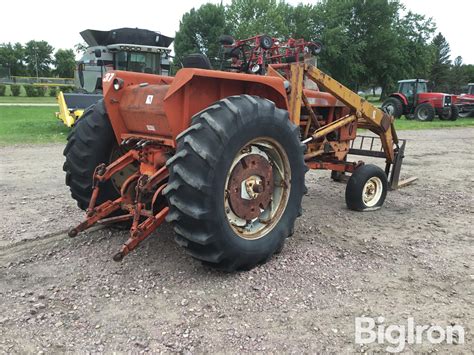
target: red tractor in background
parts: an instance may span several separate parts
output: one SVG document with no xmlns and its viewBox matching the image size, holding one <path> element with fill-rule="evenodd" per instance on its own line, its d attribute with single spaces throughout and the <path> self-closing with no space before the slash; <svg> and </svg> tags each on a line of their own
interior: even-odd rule
<svg viewBox="0 0 474 355">
<path fill-rule="evenodd" d="M 399 85 L 398 91 L 392 94 L 383 102 L 382 107 L 387 113 L 399 119 L 403 114 L 409 119 L 416 119 L 422 121 L 432 121 L 436 115 L 443 120 L 456 120 L 459 115 L 459 108 L 455 104 L 457 100 L 457 96 L 443 93 L 429 92 L 427 86 L 428 80 L 422 79 L 410 79 L 408 80 L 402 80 L 398 81 Z"/>
<path fill-rule="evenodd" d="M 474 117 L 474 83 L 470 83 L 468 84 L 467 93 L 460 94 L 457 98 L 456 106 L 457 105 L 459 109 L 459 117 L 465 118 L 466 117 Z"/>
</svg>

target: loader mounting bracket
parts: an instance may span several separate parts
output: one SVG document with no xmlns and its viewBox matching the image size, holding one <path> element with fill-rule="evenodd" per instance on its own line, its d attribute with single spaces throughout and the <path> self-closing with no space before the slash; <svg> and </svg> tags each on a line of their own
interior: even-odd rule
<svg viewBox="0 0 474 355">
<path fill-rule="evenodd" d="M 130 235 L 128 239 L 122 246 L 119 252 L 113 256 L 113 260 L 120 261 L 152 233 L 158 226 L 162 224 L 169 210 L 167 206 L 156 207 L 156 202 L 162 194 L 168 178 L 168 171 L 165 165 L 155 171 L 157 172 L 138 171 L 128 177 L 121 187 L 121 196 L 113 201 L 109 200 L 97 206 L 96 204 L 102 184 L 111 179 L 114 174 L 121 172 L 128 166 L 135 162 L 145 166 L 155 159 L 154 155 L 161 156 L 165 153 L 159 147 L 148 144 L 143 144 L 130 150 L 125 154 L 107 166 L 103 164 L 99 165 L 95 170 L 93 178 L 93 189 L 89 205 L 86 211 L 86 219 L 78 225 L 70 229 L 68 235 L 75 238 L 79 233 L 97 224 L 105 224 L 131 221 Z M 116 216 L 112 215 L 121 209 L 126 213 Z"/>
</svg>

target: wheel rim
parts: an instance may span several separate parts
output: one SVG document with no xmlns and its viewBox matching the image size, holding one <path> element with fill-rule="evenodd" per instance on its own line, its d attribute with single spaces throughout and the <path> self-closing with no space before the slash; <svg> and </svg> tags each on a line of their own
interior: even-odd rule
<svg viewBox="0 0 474 355">
<path fill-rule="evenodd" d="M 291 171 L 288 158 L 282 146 L 273 139 L 265 137 L 255 139 L 247 143 L 236 155 L 228 172 L 224 189 L 224 205 L 227 221 L 236 234 L 241 238 L 249 240 L 255 240 L 264 236 L 274 228 L 281 218 L 286 208 L 290 192 Z"/>
<path fill-rule="evenodd" d="M 392 104 L 388 104 L 384 106 L 386 113 L 393 116 L 393 115 L 395 111 L 394 105 Z"/>
<path fill-rule="evenodd" d="M 452 114 L 452 108 L 447 109 L 449 110 L 443 110 L 441 114 L 441 118 L 444 120 L 446 120 L 450 118 Z"/>
<path fill-rule="evenodd" d="M 364 203 L 367 207 L 372 207 L 376 205 L 379 201 L 382 195 L 383 185 L 381 179 L 377 177 L 372 177 L 366 182 L 362 191 L 362 199 Z"/>
<path fill-rule="evenodd" d="M 419 119 L 424 121 L 425 120 L 428 118 L 428 110 L 424 108 L 423 108 L 418 111 L 418 117 Z"/>
</svg>

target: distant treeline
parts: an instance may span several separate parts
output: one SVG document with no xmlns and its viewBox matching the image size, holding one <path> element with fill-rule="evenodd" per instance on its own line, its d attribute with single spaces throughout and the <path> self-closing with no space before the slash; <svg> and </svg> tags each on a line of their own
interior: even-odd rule
<svg viewBox="0 0 474 355">
<path fill-rule="evenodd" d="M 284 40 L 290 37 L 311 40 L 320 39 L 325 47 L 318 61 L 318 66 L 343 83 L 356 90 L 378 87 L 382 87 L 382 96 L 394 89 L 398 80 L 413 78 L 424 78 L 432 81 L 432 89 L 443 91 L 458 92 L 469 82 L 474 82 L 474 65 L 462 65 L 462 58 L 458 57 L 451 63 L 449 45 L 440 32 L 435 36 L 436 26 L 433 20 L 406 10 L 400 1 L 374 0 L 369 1 L 351 0 L 326 0 L 313 4 L 301 4 L 293 6 L 283 1 L 271 0 L 233 0 L 228 6 L 207 3 L 183 15 L 175 40 L 176 59 L 180 61 L 186 54 L 197 52 L 205 53 L 211 58 L 217 57 L 219 49 L 218 37 L 223 34 L 230 34 L 239 39 L 247 38 L 259 34 L 267 34 Z"/>
</svg>

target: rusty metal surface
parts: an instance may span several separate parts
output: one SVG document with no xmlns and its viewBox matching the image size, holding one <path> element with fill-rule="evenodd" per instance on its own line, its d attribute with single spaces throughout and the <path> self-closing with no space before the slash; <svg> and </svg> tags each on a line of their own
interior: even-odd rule
<svg viewBox="0 0 474 355">
<path fill-rule="evenodd" d="M 168 177 L 168 171 L 165 165 L 167 149 L 158 146 L 152 147 L 145 141 L 141 141 L 136 145 L 137 149 L 132 149 L 107 166 L 101 164 L 95 170 L 93 178 L 93 190 L 88 208 L 86 212 L 86 220 L 70 230 L 69 236 L 74 237 L 80 232 L 85 230 L 97 223 L 110 223 L 132 219 L 129 239 L 122 247 L 119 253 L 115 254 L 114 260 L 119 261 L 132 250 L 137 247 L 139 243 L 149 236 L 163 221 L 169 209 L 165 204 L 157 203 L 161 196 Z M 120 197 L 113 201 L 107 201 L 96 207 L 96 202 L 100 192 L 101 184 L 111 179 L 113 175 L 122 171 L 131 163 L 140 164 L 140 169 L 126 179 L 120 188 Z M 121 209 L 126 211 L 126 215 L 111 217 L 111 214 Z M 160 206 L 154 208 L 155 203 Z"/>
<path fill-rule="evenodd" d="M 269 162 L 263 156 L 256 154 L 252 154 L 246 156 L 240 160 L 231 173 L 228 186 L 229 199 L 231 207 L 235 214 L 242 219 L 249 220 L 256 218 L 260 215 L 261 209 L 265 209 L 271 201 L 273 190 L 273 169 Z M 245 182 L 255 176 L 260 177 L 262 183 L 256 183 L 251 186 L 246 185 L 252 188 L 255 194 L 252 198 L 248 199 L 242 198 L 242 184 L 245 189 Z"/>
<path fill-rule="evenodd" d="M 356 118 L 361 124 L 369 126 L 367 128 L 378 134 L 382 142 L 383 148 L 386 153 L 387 161 L 391 163 L 395 159 L 394 147 L 398 142 L 396 135 L 393 134 L 394 130 L 393 125 L 393 118 L 361 97 L 314 66 L 307 63 L 305 67 L 305 73 L 309 79 L 313 80 L 318 85 L 346 104 L 351 110 L 355 111 Z"/>
</svg>

